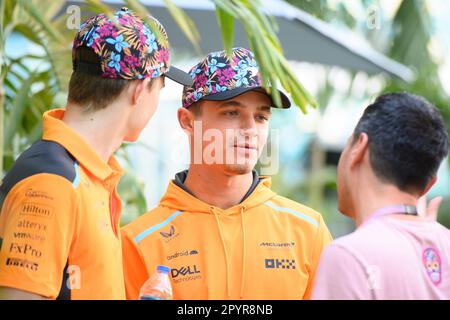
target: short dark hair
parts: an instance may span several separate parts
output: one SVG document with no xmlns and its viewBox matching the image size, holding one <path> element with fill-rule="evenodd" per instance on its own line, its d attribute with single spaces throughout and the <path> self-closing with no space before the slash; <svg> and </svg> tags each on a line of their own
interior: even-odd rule
<svg viewBox="0 0 450 320">
<path fill-rule="evenodd" d="M 379 179 L 396 185 L 400 190 L 410 193 L 419 193 L 424 191 L 430 181 L 436 174 L 440 164 L 448 153 L 449 149 L 448 133 L 441 115 L 437 108 L 423 98 L 409 93 L 390 93 L 379 96 L 374 103 L 368 106 L 356 127 L 354 133 L 355 142 L 364 131 L 368 136 L 368 143 L 370 154 L 370 163 L 375 173 Z"/>
<path fill-rule="evenodd" d="M 192 104 L 188 107 L 188 111 L 189 110 L 193 113 L 195 117 L 197 117 L 201 116 L 202 112 L 202 105 L 204 101 L 205 100 L 200 100 Z"/>
<path fill-rule="evenodd" d="M 122 92 L 134 81 L 139 81 L 137 80 L 115 79 L 104 78 L 98 75 L 77 71 L 73 71 L 70 79 L 68 91 L 68 101 L 77 104 L 86 106 L 86 111 L 90 110 L 94 111 L 106 108 L 110 104 L 119 97 Z M 91 48 L 80 47 L 76 49 L 75 56 L 75 64 L 80 61 L 100 66 L 100 61 L 98 57 Z M 148 88 L 151 88 L 154 78 L 149 84 Z"/>
</svg>

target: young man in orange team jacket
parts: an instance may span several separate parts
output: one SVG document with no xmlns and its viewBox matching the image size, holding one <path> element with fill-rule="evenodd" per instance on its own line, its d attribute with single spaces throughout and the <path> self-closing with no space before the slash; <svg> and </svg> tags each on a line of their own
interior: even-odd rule
<svg viewBox="0 0 450 320">
<path fill-rule="evenodd" d="M 243 48 L 235 48 L 230 55 L 223 51 L 211 53 L 190 71 L 194 84 L 184 88 L 183 106 L 178 113 L 179 123 L 189 137 L 191 149 L 191 162 L 189 170 L 178 173 L 170 183 L 157 208 L 145 214 L 123 229 L 122 236 L 126 290 L 128 299 L 137 299 L 141 287 L 159 264 L 168 265 L 171 269 L 174 299 L 305 299 L 310 297 L 313 279 L 322 250 L 332 239 L 320 214 L 301 204 L 278 195 L 271 188 L 271 180 L 267 177 L 259 177 L 254 168 L 267 141 L 272 107 L 276 107 L 268 93 L 262 88 L 258 66 L 251 52 Z M 289 99 L 281 92 L 282 108 L 290 108 Z M 220 140 L 213 144 L 204 142 L 210 140 L 209 134 Z M 213 155 L 217 161 L 210 161 L 208 155 Z M 219 155 L 225 155 L 220 162 Z"/>
<path fill-rule="evenodd" d="M 126 8 L 121 8 L 111 19 L 102 14 L 90 18 L 81 27 L 73 42 L 73 71 L 69 86 L 68 103 L 65 109 L 55 109 L 45 113 L 43 117 L 43 136 L 19 157 L 10 172 L 6 175 L 0 188 L 1 213 L 0 218 L 0 298 L 13 299 L 59 298 L 64 299 L 124 299 L 125 295 L 119 225 L 121 202 L 117 193 L 117 185 L 123 172 L 113 154 L 124 141 L 135 141 L 156 110 L 165 76 L 186 85 L 192 82 L 188 75 L 170 65 L 167 36 L 162 25 L 150 16 L 148 24 Z"/>
</svg>

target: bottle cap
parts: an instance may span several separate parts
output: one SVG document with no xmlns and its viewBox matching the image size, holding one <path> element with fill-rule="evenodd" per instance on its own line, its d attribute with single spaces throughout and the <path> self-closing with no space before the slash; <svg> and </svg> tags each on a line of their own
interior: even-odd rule
<svg viewBox="0 0 450 320">
<path fill-rule="evenodd" d="M 157 271 L 160 271 L 168 274 L 169 273 L 171 269 L 169 267 L 162 265 L 158 265 L 157 267 Z"/>
</svg>

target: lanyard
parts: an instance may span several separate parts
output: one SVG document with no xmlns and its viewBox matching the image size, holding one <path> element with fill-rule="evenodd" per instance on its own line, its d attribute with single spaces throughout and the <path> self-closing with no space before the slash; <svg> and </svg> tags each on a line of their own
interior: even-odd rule
<svg viewBox="0 0 450 320">
<path fill-rule="evenodd" d="M 384 216 L 392 214 L 399 214 L 414 215 L 418 215 L 417 207 L 415 206 L 407 205 L 401 204 L 403 205 L 394 205 L 381 208 L 372 213 L 373 214 L 369 217 L 370 218 L 363 223 L 365 223 L 381 216 Z"/>
</svg>

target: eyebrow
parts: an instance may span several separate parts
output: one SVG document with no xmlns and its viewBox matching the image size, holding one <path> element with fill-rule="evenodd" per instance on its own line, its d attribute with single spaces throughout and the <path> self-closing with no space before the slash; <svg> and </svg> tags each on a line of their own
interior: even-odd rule
<svg viewBox="0 0 450 320">
<path fill-rule="evenodd" d="M 234 107 L 245 108 L 245 105 L 244 105 L 239 102 L 234 100 L 229 100 L 231 101 L 226 101 L 222 102 L 219 106 L 219 108 L 230 107 Z M 270 106 L 262 105 L 257 108 L 257 109 L 261 111 L 266 111 L 271 112 L 271 108 Z"/>
</svg>

